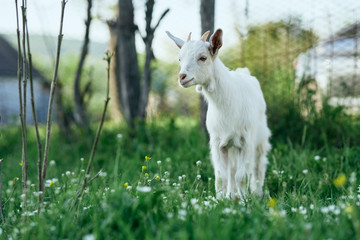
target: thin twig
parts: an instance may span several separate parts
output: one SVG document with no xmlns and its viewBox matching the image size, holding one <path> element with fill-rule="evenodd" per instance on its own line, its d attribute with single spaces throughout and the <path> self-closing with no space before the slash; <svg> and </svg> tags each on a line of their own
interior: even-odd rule
<svg viewBox="0 0 360 240">
<path fill-rule="evenodd" d="M 106 57 L 103 59 L 107 61 L 107 85 L 105 103 L 104 109 L 103 111 L 101 120 L 95 137 L 90 156 L 88 164 L 83 181 L 82 187 L 78 194 L 77 199 L 81 196 L 87 185 L 89 183 L 100 174 L 102 170 L 94 177 L 88 181 L 88 178 L 93 160 L 95 153 L 98 141 L 99 141 L 100 135 L 105 118 L 107 107 L 110 100 L 109 94 L 110 82 L 110 69 L 111 59 L 113 55 L 114 54 L 107 51 L 106 53 Z"/>
<path fill-rule="evenodd" d="M 41 187 L 42 197 L 41 202 L 43 199 L 43 197 L 45 193 L 45 187 L 44 183 L 45 183 L 46 174 L 48 158 L 49 147 L 51 131 L 52 116 L 53 104 L 55 94 L 55 90 L 57 82 L 57 74 L 59 65 L 61 45 L 63 36 L 62 32 L 63 26 L 64 12 L 67 1 L 66 0 L 62 0 L 60 27 L 58 38 L 57 52 L 55 64 L 55 68 L 52 80 L 51 85 L 49 100 L 47 117 L 46 130 L 46 135 L 45 146 L 43 164 L 42 168 L 42 172 Z"/>
<path fill-rule="evenodd" d="M 16 189 L 15 183 L 17 182 L 13 183 L 13 189 L 10 195 L 6 201 L 2 204 L 2 209 L 7 203 L 7 201 L 8 203 L 13 196 Z"/>
<path fill-rule="evenodd" d="M 17 32 L 18 54 L 18 64 L 17 68 L 18 82 L 19 104 L 20 111 L 19 115 L 21 124 L 22 142 L 22 161 L 21 159 L 22 167 L 22 181 L 23 193 L 25 194 L 24 203 L 24 207 L 26 203 L 26 197 L 27 193 L 26 188 L 27 176 L 25 172 L 25 168 L 27 160 L 27 156 L 26 123 L 26 119 L 24 113 L 25 112 L 24 107 L 24 103 L 27 99 L 23 99 L 23 91 L 21 82 L 23 77 L 24 69 L 26 67 L 24 63 L 27 60 L 22 59 L 22 55 L 19 25 L 19 21 L 18 2 L 19 1 L 15 0 L 16 15 L 17 25 Z M 23 17 L 24 19 L 24 14 Z M 25 96 L 26 98 L 26 93 Z"/>
<path fill-rule="evenodd" d="M 25 144 L 24 145 L 24 156 L 27 156 L 23 159 L 22 166 L 22 180 L 23 194 L 25 195 L 24 200 L 24 207 L 26 206 L 27 194 L 27 189 L 28 171 L 27 150 L 27 134 L 26 129 L 27 121 L 26 123 L 27 103 L 27 92 L 28 70 L 28 64 L 26 54 L 27 49 L 26 48 L 26 31 L 25 27 L 27 19 L 27 1 L 23 0 L 22 1 L 22 26 L 23 30 L 22 34 L 23 56 L 22 55 L 23 65 L 23 110 L 24 132 L 24 140 Z"/>
<path fill-rule="evenodd" d="M 39 184 L 38 186 L 38 190 L 41 191 L 41 185 L 42 177 L 41 179 L 42 159 L 42 145 L 39 132 L 38 126 L 38 122 L 36 112 L 35 102 L 34 93 L 33 82 L 32 61 L 32 56 L 30 48 L 30 41 L 27 20 L 26 18 L 25 25 L 26 30 L 27 50 L 29 69 L 30 91 L 31 99 L 31 105 L 34 124 L 36 134 L 36 138 L 38 150 L 38 164 L 37 162 L 38 168 L 38 180 Z M 41 202 L 41 196 L 39 193 L 39 206 Z"/>
<path fill-rule="evenodd" d="M 2 171 L 1 173 L 2 167 L 2 163 L 3 159 L 0 159 L 0 212 L 2 223 L 5 224 L 5 219 L 3 214 L 2 203 Z"/>
<path fill-rule="evenodd" d="M 98 178 L 101 173 L 103 170 L 104 169 L 100 169 L 100 171 L 93 177 L 87 182 L 87 184 L 91 183 L 94 179 Z"/>
</svg>

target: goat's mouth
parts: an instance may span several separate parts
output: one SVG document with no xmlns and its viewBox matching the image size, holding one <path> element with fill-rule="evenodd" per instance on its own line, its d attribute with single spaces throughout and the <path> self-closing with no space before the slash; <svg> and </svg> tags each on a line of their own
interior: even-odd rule
<svg viewBox="0 0 360 240">
<path fill-rule="evenodd" d="M 179 83 L 183 86 L 187 86 L 186 85 L 194 80 L 194 78 L 191 78 L 191 79 L 184 82 L 179 81 L 181 82 Z"/>
</svg>

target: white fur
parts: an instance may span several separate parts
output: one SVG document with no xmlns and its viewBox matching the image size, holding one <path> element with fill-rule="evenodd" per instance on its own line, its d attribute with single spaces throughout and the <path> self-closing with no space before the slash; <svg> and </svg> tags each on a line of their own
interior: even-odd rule
<svg viewBox="0 0 360 240">
<path fill-rule="evenodd" d="M 267 163 L 266 155 L 270 148 L 269 140 L 270 131 L 267 125 L 266 106 L 259 82 L 255 77 L 251 76 L 248 68 L 231 71 L 225 66 L 217 56 L 217 49 L 211 50 L 213 36 L 209 42 L 199 41 L 188 41 L 179 46 L 181 48 L 179 56 L 181 68 L 179 75 L 179 84 L 183 87 L 189 87 L 197 84 L 197 91 L 202 93 L 208 103 L 208 108 L 206 124 L 210 137 L 211 158 L 215 173 L 215 185 L 217 196 L 237 197 L 244 198 L 248 192 L 254 192 L 261 196 L 263 187 Z M 202 56 L 207 56 L 206 62 L 198 59 Z M 180 74 L 186 74 L 186 78 L 181 79 Z M 221 41 L 222 30 L 219 34 Z"/>
</svg>

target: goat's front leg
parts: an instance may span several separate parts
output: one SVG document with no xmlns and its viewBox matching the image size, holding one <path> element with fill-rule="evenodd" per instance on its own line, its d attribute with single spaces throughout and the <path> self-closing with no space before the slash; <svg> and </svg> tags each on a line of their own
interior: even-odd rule
<svg viewBox="0 0 360 240">
<path fill-rule="evenodd" d="M 211 153 L 211 158 L 214 169 L 215 181 L 215 186 L 216 194 L 217 198 L 221 198 L 225 194 L 227 181 L 226 174 L 226 163 L 224 160 L 224 156 L 220 149 L 219 142 L 217 141 L 210 141 Z"/>
</svg>

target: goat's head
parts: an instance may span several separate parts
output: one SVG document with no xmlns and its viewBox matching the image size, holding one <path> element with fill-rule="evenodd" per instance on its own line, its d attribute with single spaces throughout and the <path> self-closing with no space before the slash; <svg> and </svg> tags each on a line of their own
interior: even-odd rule
<svg viewBox="0 0 360 240">
<path fill-rule="evenodd" d="M 180 85 L 185 88 L 189 87 L 193 85 L 200 85 L 205 86 L 209 84 L 210 79 L 214 73 L 213 68 L 214 61 L 217 56 L 219 48 L 222 46 L 222 29 L 217 29 L 210 38 L 209 42 L 206 41 L 210 31 L 208 31 L 202 35 L 201 39 L 197 41 L 191 41 L 191 32 L 186 42 L 174 36 L 170 32 L 166 32 L 168 35 L 175 43 L 180 49 L 179 58 L 181 69 L 179 73 L 178 80 Z"/>
</svg>

